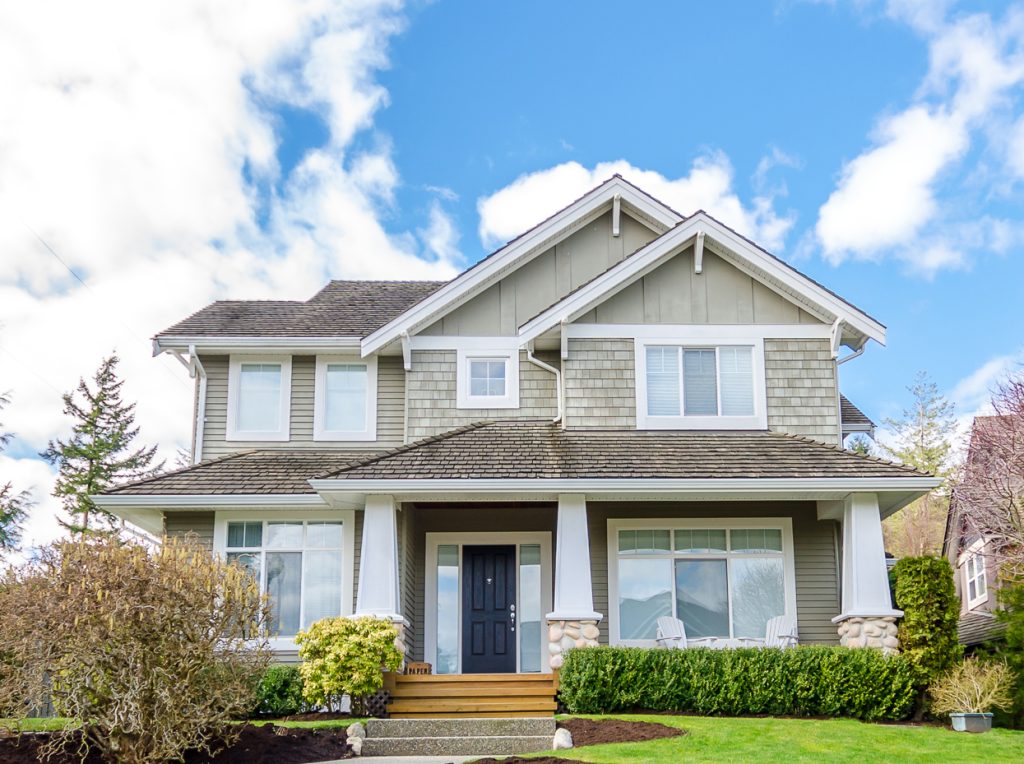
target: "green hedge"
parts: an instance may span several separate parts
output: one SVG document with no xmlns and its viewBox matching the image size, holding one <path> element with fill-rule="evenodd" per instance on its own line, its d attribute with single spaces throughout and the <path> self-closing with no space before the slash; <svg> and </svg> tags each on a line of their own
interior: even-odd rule
<svg viewBox="0 0 1024 764">
<path fill-rule="evenodd" d="M 569 651 L 560 674 L 560 699 L 571 713 L 606 713 L 641 710 L 697 713 L 704 715 L 777 715 L 850 717 L 866 720 L 899 720 L 911 715 L 917 695 L 914 667 L 901 656 L 887 657 L 875 650 L 809 646 L 789 649 L 710 649 L 592 648 Z"/>
<path fill-rule="evenodd" d="M 929 682 L 958 664 L 964 653 L 959 643 L 957 630 L 961 603 L 954 586 L 953 571 L 947 559 L 924 556 L 902 558 L 891 571 L 896 607 L 905 612 L 899 626 L 899 637 L 902 653 L 917 669 L 924 682 Z"/>
<path fill-rule="evenodd" d="M 301 676 L 297 667 L 289 665 L 275 665 L 269 667 L 261 679 L 257 692 L 257 702 L 254 713 L 261 716 L 281 717 L 301 713 L 306 709 L 302 694 L 303 685 Z"/>
</svg>

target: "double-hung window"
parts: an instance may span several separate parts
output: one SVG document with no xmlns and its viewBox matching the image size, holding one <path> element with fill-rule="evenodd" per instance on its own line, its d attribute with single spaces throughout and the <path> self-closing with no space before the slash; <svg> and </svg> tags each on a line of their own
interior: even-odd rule
<svg viewBox="0 0 1024 764">
<path fill-rule="evenodd" d="M 460 349 L 457 353 L 457 408 L 517 408 L 519 404 L 518 365 L 518 350 L 468 350 Z"/>
<path fill-rule="evenodd" d="M 376 358 L 363 359 L 356 357 L 318 356 L 316 364 L 314 413 L 314 440 L 344 440 L 363 441 L 376 439 L 377 363 Z"/>
<path fill-rule="evenodd" d="M 669 522 L 660 527 L 627 527 L 611 522 L 610 555 L 616 589 L 617 630 L 619 642 L 643 644 L 655 639 L 658 617 L 673 616 L 683 621 L 689 639 L 708 637 L 726 640 L 741 638 L 764 639 L 768 619 L 796 610 L 789 525 L 787 521 L 750 520 L 723 523 L 710 521 L 673 527 Z"/>
<path fill-rule="evenodd" d="M 968 605 L 969 610 L 987 601 L 988 596 L 987 589 L 987 578 L 984 555 L 982 554 L 983 544 L 975 544 L 968 555 L 964 566 Z"/>
<path fill-rule="evenodd" d="M 224 549 L 227 560 L 236 562 L 250 571 L 270 600 L 272 614 L 270 632 L 271 637 L 288 638 L 320 619 L 342 615 L 344 599 L 344 526 L 342 521 L 309 521 L 274 520 L 270 521 L 227 521 Z"/>
<path fill-rule="evenodd" d="M 653 341 L 637 341 L 636 352 L 637 378 L 637 427 L 653 429 L 753 429 L 765 427 L 761 354 L 759 345 L 749 344 L 691 345 Z"/>
<path fill-rule="evenodd" d="M 229 364 L 228 387 L 228 406 L 226 426 L 226 440 L 285 441 L 289 439 L 289 420 L 291 373 L 291 358 L 286 356 L 231 356 Z"/>
</svg>

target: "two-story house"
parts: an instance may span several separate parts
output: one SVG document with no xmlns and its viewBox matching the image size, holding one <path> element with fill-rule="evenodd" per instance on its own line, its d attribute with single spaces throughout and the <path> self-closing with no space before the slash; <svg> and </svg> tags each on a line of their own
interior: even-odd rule
<svg viewBox="0 0 1024 764">
<path fill-rule="evenodd" d="M 273 602 L 277 646 L 286 656 L 296 632 L 323 616 L 373 613 L 399 624 L 408 658 L 432 664 L 435 674 L 545 672 L 560 666 L 566 649 L 596 644 L 653 645 L 658 616 L 677 616 L 691 638 L 714 637 L 722 646 L 763 637 L 769 617 L 795 615 L 801 642 L 896 648 L 897 641 L 884 560 L 881 520 L 936 485 L 936 480 L 906 467 L 845 451 L 842 436 L 872 426 L 839 392 L 839 365 L 885 335 L 883 324 L 703 212 L 685 217 L 617 175 L 446 283 L 334 281 L 307 301 L 218 301 L 157 335 L 154 352 L 175 354 L 195 377 L 194 466 L 113 490 L 97 499 L 102 506 L 154 533 L 196 533 L 215 551 L 250 567 Z"/>
</svg>

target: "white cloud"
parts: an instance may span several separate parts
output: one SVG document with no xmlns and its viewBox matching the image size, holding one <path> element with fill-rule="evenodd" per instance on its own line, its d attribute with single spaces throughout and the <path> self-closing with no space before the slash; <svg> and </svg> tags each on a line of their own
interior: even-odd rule
<svg viewBox="0 0 1024 764">
<path fill-rule="evenodd" d="M 1024 15 L 1011 8 L 1001 20 L 982 13 L 946 21 L 945 4 L 905 0 L 887 4 L 889 17 L 907 23 L 929 41 L 929 69 L 911 104 L 901 111 L 881 118 L 871 137 L 872 146 L 843 166 L 836 189 L 820 209 L 815 234 L 824 257 L 835 265 L 849 258 L 875 260 L 894 256 L 928 277 L 941 269 L 965 267 L 969 250 L 985 243 L 966 240 L 964 226 L 970 226 L 970 215 L 957 214 L 963 205 L 961 184 L 952 187 L 951 174 L 965 159 L 983 134 L 994 144 L 1007 143 L 998 126 L 1002 115 L 1019 110 L 1019 86 L 1024 80 L 1024 60 L 1020 51 L 1024 38 Z"/>
<path fill-rule="evenodd" d="M 992 414 L 991 393 L 996 384 L 1012 373 L 1019 371 L 1024 363 L 1024 350 L 1017 353 L 993 357 L 953 386 L 947 397 L 956 406 L 956 446 L 960 452 L 964 452 L 968 443 L 971 427 L 975 417 Z"/>
<path fill-rule="evenodd" d="M 12 392 L 4 423 L 18 434 L 17 453 L 31 453 L 68 429 L 58 396 L 96 368 L 102 356 L 116 347 L 121 356 L 126 398 L 137 402 L 143 442 L 160 443 L 167 458 L 188 440 L 191 383 L 172 359 L 149 357 L 151 335 L 219 296 L 306 299 L 330 277 L 437 278 L 455 274 L 460 258 L 452 230 L 439 207 L 424 232 L 388 230 L 384 224 L 400 180 L 387 139 L 376 135 L 370 149 L 353 150 L 354 137 L 369 129 L 388 96 L 376 77 L 388 63 L 388 43 L 405 25 L 399 0 L 264 0 L 256 10 L 245 0 L 106 1 L 86 4 L 42 0 L 0 7 L 0 159 L 0 390 Z M 330 129 L 327 144 L 309 152 L 285 178 L 277 162 L 279 104 L 315 111 Z M 46 496 L 53 478 L 32 458 L 0 461 L 0 476 L 31 482 Z M 35 238 L 31 226 L 92 288 L 83 288 Z M 41 500 L 32 524 L 52 529 L 52 501 Z"/>
<path fill-rule="evenodd" d="M 617 173 L 684 215 L 703 209 L 738 231 L 770 249 L 782 250 L 786 234 L 793 224 L 793 217 L 778 214 L 774 209 L 772 195 L 757 196 L 751 205 L 744 205 L 733 187 L 733 168 L 725 154 L 718 152 L 696 159 L 687 175 L 671 179 L 656 171 L 640 169 L 623 160 L 599 163 L 591 169 L 573 161 L 521 176 L 497 192 L 478 200 L 477 208 L 480 215 L 479 234 L 486 247 L 496 247 L 527 230 Z"/>
</svg>

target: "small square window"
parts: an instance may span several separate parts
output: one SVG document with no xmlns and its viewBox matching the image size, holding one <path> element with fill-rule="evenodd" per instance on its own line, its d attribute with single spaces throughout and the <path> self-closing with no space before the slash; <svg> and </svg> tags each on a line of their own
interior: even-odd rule
<svg viewBox="0 0 1024 764">
<path fill-rule="evenodd" d="M 468 409 L 519 408 L 519 357 L 518 350 L 470 351 L 459 349 L 457 357 L 457 408 Z"/>
<path fill-rule="evenodd" d="M 504 397 L 506 393 L 506 361 L 502 359 L 475 359 L 470 361 L 470 395 L 476 397 Z"/>
</svg>

